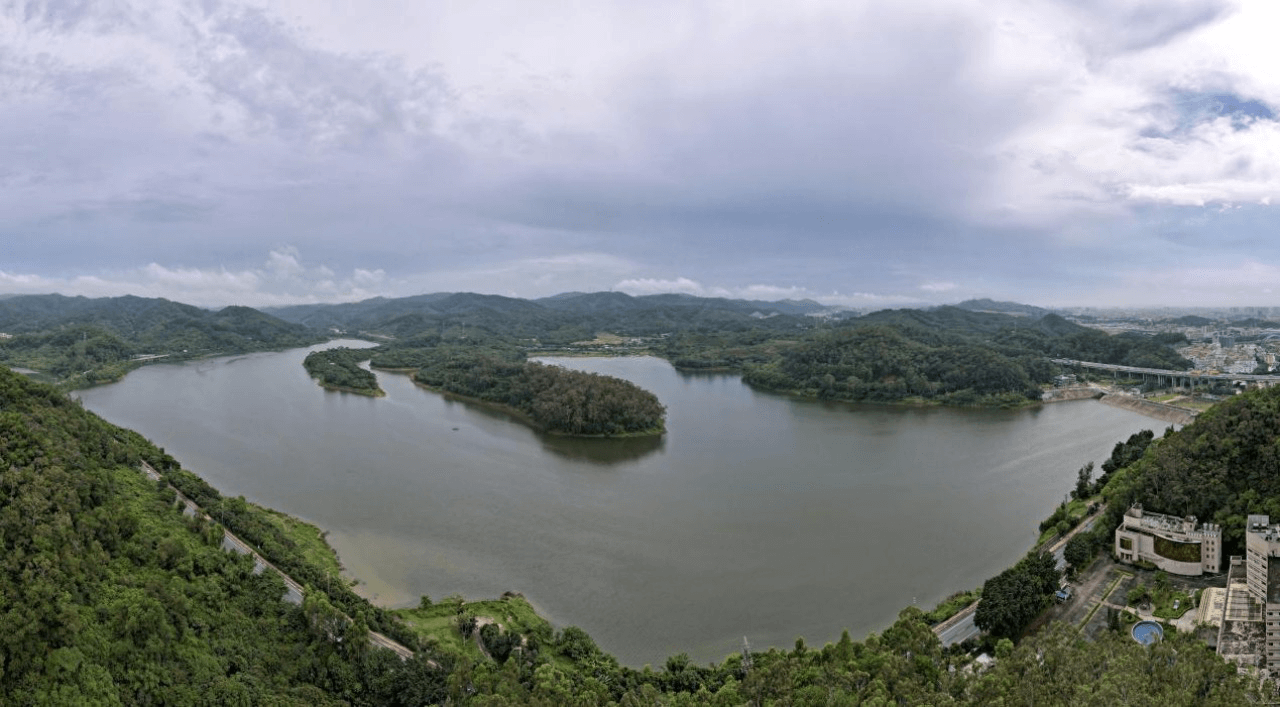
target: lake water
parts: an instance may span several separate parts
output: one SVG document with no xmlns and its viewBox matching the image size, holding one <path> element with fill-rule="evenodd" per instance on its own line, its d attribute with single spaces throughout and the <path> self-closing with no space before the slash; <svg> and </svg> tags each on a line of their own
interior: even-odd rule
<svg viewBox="0 0 1280 707">
<path fill-rule="evenodd" d="M 701 662 L 721 659 L 749 638 L 753 648 L 790 647 L 798 635 L 814 646 L 837 638 L 846 627 L 856 639 L 889 626 L 904 605 L 931 606 L 954 590 L 973 588 L 1016 561 L 1036 538 L 1036 526 L 1073 486 L 1079 466 L 1106 458 L 1114 443 L 1141 429 L 1163 430 L 1160 422 L 1088 400 L 1015 411 L 862 406 L 801 401 L 754 391 L 730 375 L 685 375 L 658 358 L 553 359 L 564 365 L 626 378 L 657 394 L 669 410 L 663 439 L 575 440 L 540 435 L 505 416 L 419 389 L 404 374 L 378 373 L 388 397 L 377 399 L 323 390 L 308 378 L 300 363 L 311 348 L 140 368 L 120 383 L 79 392 L 86 406 L 111 421 L 138 430 L 221 490 L 307 519 L 328 530 L 345 566 L 385 605 L 416 605 L 419 595 L 492 598 L 507 590 L 520 591 L 557 625 L 578 624 L 627 665 L 657 664 L 683 650 Z"/>
</svg>

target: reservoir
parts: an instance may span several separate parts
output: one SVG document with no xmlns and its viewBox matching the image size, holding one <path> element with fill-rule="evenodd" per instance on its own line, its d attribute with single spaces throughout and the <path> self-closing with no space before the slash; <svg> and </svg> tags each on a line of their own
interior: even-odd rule
<svg viewBox="0 0 1280 707">
<path fill-rule="evenodd" d="M 681 374 L 660 358 L 556 358 L 547 361 L 625 378 L 655 393 L 667 407 L 667 434 L 660 439 L 578 440 L 541 435 L 504 415 L 418 388 L 403 374 L 378 372 L 385 399 L 325 391 L 308 378 L 300 362 L 310 350 L 360 342 L 335 342 L 306 349 L 143 367 L 116 384 L 78 392 L 86 407 L 149 438 L 220 490 L 302 517 L 326 529 L 345 566 L 381 604 L 416 605 L 421 595 L 493 598 L 508 590 L 521 592 L 557 626 L 578 625 L 627 665 L 660 665 L 668 655 L 686 651 L 698 662 L 722 659 L 749 639 L 753 648 L 791 647 L 800 635 L 813 647 L 836 639 L 846 627 L 856 640 L 889 626 L 904 606 L 931 607 L 951 592 L 975 587 L 1016 561 L 1037 538 L 1037 525 L 1074 485 L 1079 466 L 1105 459 L 1115 443 L 1142 429 L 1163 430 L 1166 424 L 1086 399 L 1017 411 L 848 405 L 795 400 L 752 390 L 733 375 Z"/>
</svg>

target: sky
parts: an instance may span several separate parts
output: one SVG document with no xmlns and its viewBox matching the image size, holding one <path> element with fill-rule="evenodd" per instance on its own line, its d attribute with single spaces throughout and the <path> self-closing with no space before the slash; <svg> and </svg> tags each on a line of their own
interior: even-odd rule
<svg viewBox="0 0 1280 707">
<path fill-rule="evenodd" d="M 918 306 L 985 297 L 1049 306 L 1272 306 L 1280 304 L 1280 138 L 1280 3 L 1206 0 L 788 0 L 0 0 L 0 293 L 158 296 L 204 306 L 268 306 L 459 290 L 535 298 L 567 291 L 675 292 L 760 299 L 807 298 L 852 308 Z"/>
</svg>

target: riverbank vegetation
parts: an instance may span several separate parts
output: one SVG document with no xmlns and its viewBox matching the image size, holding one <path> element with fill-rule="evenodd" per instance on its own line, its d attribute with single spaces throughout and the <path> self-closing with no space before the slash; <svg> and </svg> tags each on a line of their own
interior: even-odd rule
<svg viewBox="0 0 1280 707">
<path fill-rule="evenodd" d="M 982 598 L 975 611 L 974 622 L 979 628 L 997 638 L 1017 638 L 1032 621 L 1050 604 L 1054 593 L 1058 590 L 1061 574 L 1056 567 L 1056 558 L 1050 553 L 1032 552 L 1012 567 L 987 581 L 982 588 Z"/>
<path fill-rule="evenodd" d="M 981 587 L 973 590 L 956 592 L 942 601 L 932 610 L 925 614 L 926 621 L 932 625 L 939 624 L 954 616 L 962 610 L 981 598 Z"/>
<path fill-rule="evenodd" d="M 304 360 L 303 364 L 308 373 L 325 388 L 377 397 L 384 396 L 385 392 L 379 387 L 376 375 L 370 371 L 359 367 L 360 363 L 369 360 L 371 354 L 367 350 L 339 347 L 310 353 Z"/>
</svg>

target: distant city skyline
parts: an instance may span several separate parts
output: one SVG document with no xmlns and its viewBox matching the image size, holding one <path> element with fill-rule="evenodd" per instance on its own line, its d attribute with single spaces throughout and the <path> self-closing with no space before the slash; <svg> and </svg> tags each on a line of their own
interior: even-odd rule
<svg viewBox="0 0 1280 707">
<path fill-rule="evenodd" d="M 858 309 L 935 305 L 985 297 L 1046 307 L 1268 307 L 1280 304 L 1280 59 L 1280 4 L 1265 1 L 912 1 L 885 5 L 832 0 L 595 2 L 340 3 L 327 0 L 134 0 L 108 4 L 44 1 L 0 8 L 0 293 L 162 297 L 203 306 L 271 306 L 460 290 L 532 298 L 570 291 L 670 292 L 760 300 L 803 299 Z"/>
</svg>

